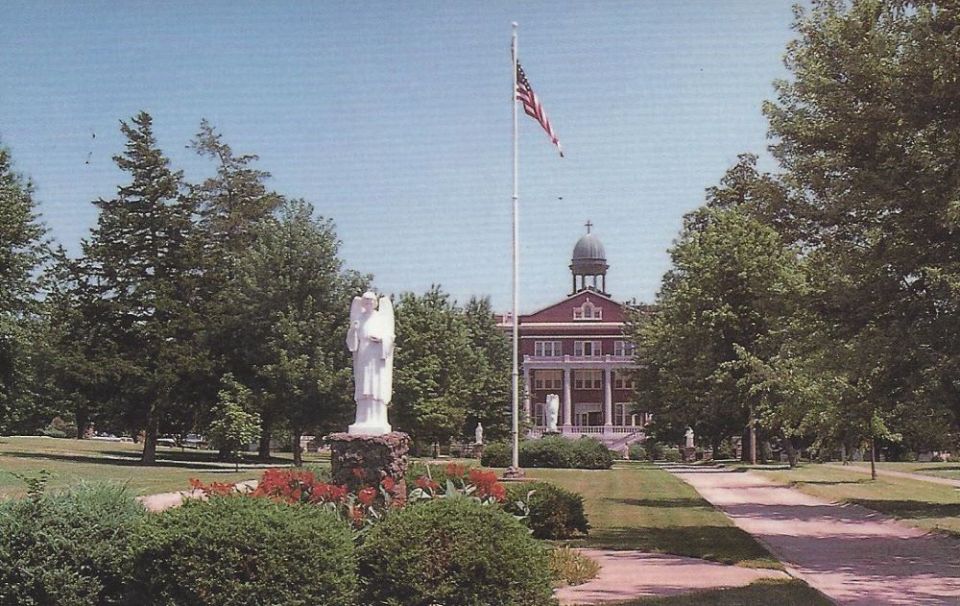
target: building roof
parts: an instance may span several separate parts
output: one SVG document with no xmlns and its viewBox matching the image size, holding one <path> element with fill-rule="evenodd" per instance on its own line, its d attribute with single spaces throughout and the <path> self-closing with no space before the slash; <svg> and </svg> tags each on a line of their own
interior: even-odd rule
<svg viewBox="0 0 960 606">
<path fill-rule="evenodd" d="M 595 234 L 587 233 L 578 240 L 574 248 L 572 258 L 572 262 L 575 266 L 580 261 L 605 261 L 606 257 L 604 247 L 601 241 Z"/>
</svg>

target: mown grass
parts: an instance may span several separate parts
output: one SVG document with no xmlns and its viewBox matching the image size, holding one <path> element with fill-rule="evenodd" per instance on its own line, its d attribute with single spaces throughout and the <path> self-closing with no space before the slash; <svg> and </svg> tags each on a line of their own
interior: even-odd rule
<svg viewBox="0 0 960 606">
<path fill-rule="evenodd" d="M 654 598 L 643 598 L 612 604 L 608 606 L 829 606 L 833 603 L 818 592 L 799 580 L 761 580 L 744 587 L 703 591 L 675 596 Z"/>
<path fill-rule="evenodd" d="M 236 473 L 232 465 L 218 462 L 214 451 L 158 447 L 157 464 L 143 466 L 139 461 L 142 445 L 127 443 L 32 437 L 0 437 L 0 498 L 17 498 L 26 494 L 26 485 L 17 475 L 36 477 L 42 469 L 51 473 L 48 489 L 58 490 L 84 482 L 116 482 L 125 484 L 136 494 L 150 494 L 188 489 L 190 477 L 206 482 L 235 482 L 259 477 L 262 465 L 251 465 L 255 460 L 249 457 Z M 286 466 L 292 463 L 289 453 L 279 453 L 266 464 L 270 466 Z M 306 458 L 308 463 L 321 463 L 327 460 L 313 453 Z"/>
<path fill-rule="evenodd" d="M 928 462 L 924 463 L 916 462 L 881 462 L 877 464 L 878 468 L 893 471 L 912 473 L 955 480 L 960 480 L 960 462 Z M 856 465 L 869 468 L 869 462 L 858 462 L 854 464 Z"/>
<path fill-rule="evenodd" d="M 872 480 L 862 473 L 830 465 L 806 464 L 791 470 L 754 470 L 777 482 L 791 485 L 808 494 L 833 501 L 856 503 L 897 518 L 908 524 L 928 530 L 938 530 L 960 536 L 960 492 L 954 487 L 906 478 L 879 475 L 877 480 Z"/>
<path fill-rule="evenodd" d="M 580 470 L 534 469 L 526 470 L 529 477 L 546 480 L 582 494 L 592 529 L 587 538 L 576 541 L 577 546 L 607 549 L 632 549 L 688 556 L 741 566 L 782 569 L 782 565 L 748 534 L 738 528 L 724 515 L 703 499 L 693 488 L 666 472 L 649 465 L 617 465 L 611 470 Z"/>
</svg>

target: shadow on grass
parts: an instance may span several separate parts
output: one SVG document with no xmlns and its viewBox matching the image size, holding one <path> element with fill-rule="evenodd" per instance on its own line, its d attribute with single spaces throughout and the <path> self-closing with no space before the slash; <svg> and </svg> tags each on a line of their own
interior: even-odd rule
<svg viewBox="0 0 960 606">
<path fill-rule="evenodd" d="M 578 546 L 595 548 L 651 551 L 700 558 L 728 564 L 733 564 L 749 562 L 755 566 L 780 568 L 777 560 L 747 534 L 738 528 L 731 526 L 671 526 L 667 527 L 637 527 L 603 528 L 591 530 L 590 535 L 575 542 Z"/>
<path fill-rule="evenodd" d="M 211 450 L 157 450 L 157 458 L 167 461 L 194 463 L 225 463 L 218 458 L 219 452 Z M 252 456 L 245 456 L 243 460 L 248 463 L 287 465 L 292 464 L 292 459 L 276 457 L 262 458 Z M 99 452 L 108 457 L 118 457 L 139 460 L 140 452 L 125 450 L 104 450 Z"/>
<path fill-rule="evenodd" d="M 796 485 L 805 484 L 812 485 L 832 485 L 855 484 L 869 484 L 874 481 L 869 478 L 861 478 L 863 479 L 847 480 L 797 480 L 790 483 Z"/>
<path fill-rule="evenodd" d="M 632 506 L 661 508 L 660 507 L 672 508 L 687 507 L 691 508 L 712 509 L 699 498 L 677 498 L 655 499 L 643 498 L 645 499 L 617 498 L 608 498 L 603 499 L 609 502 Z"/>
<path fill-rule="evenodd" d="M 940 503 L 924 501 L 915 501 L 872 499 L 850 499 L 850 501 L 864 507 L 900 518 L 912 519 L 925 518 L 960 517 L 960 503 Z"/>
<path fill-rule="evenodd" d="M 734 606 L 775 604 L 779 606 L 828 606 L 833 603 L 820 593 L 799 580 L 787 581 L 758 581 L 745 587 L 705 591 L 667 597 L 645 598 L 611 604 L 609 606 L 686 606 L 695 604 L 699 606 Z"/>
<path fill-rule="evenodd" d="M 146 464 L 140 461 L 139 457 L 127 453 L 114 459 L 107 456 L 73 455 L 47 453 L 8 452 L 0 452 L 0 456 L 8 456 L 12 458 L 20 458 L 106 465 L 134 467 L 140 466 L 211 471 L 227 470 L 227 463 L 212 465 L 216 461 L 211 460 L 206 463 L 201 462 L 177 461 L 159 461 L 153 464 Z M 244 469 L 245 467 L 242 463 L 239 468 Z M 228 470 L 232 471 L 234 469 L 231 465 Z M 283 462 L 289 464 L 288 460 Z"/>
</svg>

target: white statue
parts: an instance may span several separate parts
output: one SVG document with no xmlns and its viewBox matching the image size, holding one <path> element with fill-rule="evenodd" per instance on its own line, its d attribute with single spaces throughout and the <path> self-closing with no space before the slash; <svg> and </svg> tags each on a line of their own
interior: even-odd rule
<svg viewBox="0 0 960 606">
<path fill-rule="evenodd" d="M 559 414 L 560 400 L 558 394 L 548 394 L 546 397 L 546 432 L 559 433 L 557 426 Z"/>
<path fill-rule="evenodd" d="M 355 389 L 355 399 L 357 406 L 355 422 L 348 427 L 348 434 L 379 435 L 391 432 L 392 428 L 387 419 L 387 407 L 392 397 L 392 378 L 394 339 L 394 313 L 391 301 L 386 297 L 380 297 L 378 307 L 376 294 L 367 291 L 362 297 L 354 297 L 350 313 L 350 325 L 346 339 L 348 349 L 353 353 L 353 365 Z"/>
<path fill-rule="evenodd" d="M 694 448 L 694 431 L 689 426 L 685 433 L 685 448 Z"/>
<path fill-rule="evenodd" d="M 483 444 L 483 429 L 482 424 L 478 421 L 477 425 L 475 429 L 475 444 L 479 445 Z"/>
</svg>

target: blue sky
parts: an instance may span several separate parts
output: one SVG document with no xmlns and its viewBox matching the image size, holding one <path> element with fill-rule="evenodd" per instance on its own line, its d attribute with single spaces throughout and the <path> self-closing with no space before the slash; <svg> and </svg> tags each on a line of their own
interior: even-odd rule
<svg viewBox="0 0 960 606">
<path fill-rule="evenodd" d="M 382 292 L 418 291 L 437 283 L 462 302 L 472 295 L 490 295 L 497 310 L 508 310 L 511 298 L 511 21 L 518 21 L 520 59 L 564 146 L 567 158 L 561 159 L 537 123 L 520 116 L 521 311 L 534 311 L 569 292 L 569 256 L 588 219 L 605 245 L 611 267 L 606 284 L 615 298 L 651 301 L 668 266 L 667 249 L 677 235 L 683 214 L 703 203 L 703 194 L 744 151 L 763 153 L 768 143 L 760 104 L 773 97 L 772 80 L 787 76 L 781 57 L 791 36 L 791 1 L 770 0 L 646 2 L 288 2 L 6 2 L 0 27 L 0 142 L 11 149 L 17 169 L 34 180 L 41 213 L 54 238 L 75 253 L 97 217 L 91 200 L 112 196 L 125 179 L 110 159 L 124 146 L 117 123 L 144 109 L 153 115 L 160 146 L 188 178 L 200 179 L 214 168 L 185 148 L 203 117 L 213 122 L 236 152 L 258 154 L 275 190 L 306 199 L 336 223 L 348 266 L 372 274 Z"/>
</svg>

